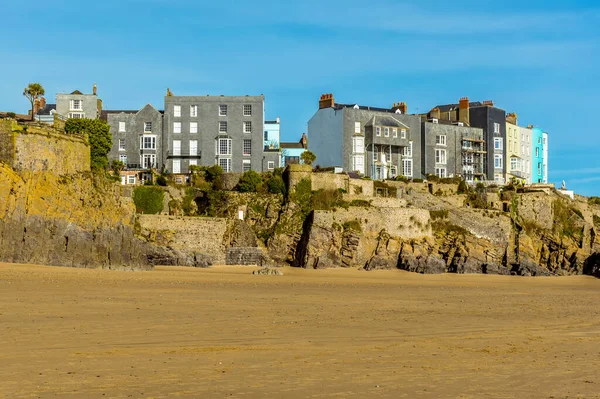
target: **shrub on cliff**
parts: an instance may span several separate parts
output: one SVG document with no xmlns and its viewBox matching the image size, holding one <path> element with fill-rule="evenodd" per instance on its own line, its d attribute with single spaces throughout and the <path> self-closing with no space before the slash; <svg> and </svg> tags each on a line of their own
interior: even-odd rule
<svg viewBox="0 0 600 399">
<path fill-rule="evenodd" d="M 164 194 L 163 190 L 157 187 L 149 186 L 139 186 L 134 189 L 133 198 L 137 212 L 143 214 L 159 214 L 163 209 L 163 200 Z"/>
<path fill-rule="evenodd" d="M 285 196 L 286 192 L 286 187 L 282 177 L 279 175 L 274 175 L 269 179 L 268 184 L 268 189 L 270 193 L 275 194 L 281 194 Z"/>
<path fill-rule="evenodd" d="M 258 185 L 262 183 L 262 179 L 260 175 L 256 172 L 251 170 L 244 173 L 241 177 L 238 184 L 238 191 L 243 192 L 256 192 Z"/>
<path fill-rule="evenodd" d="M 68 119 L 65 124 L 65 133 L 87 133 L 90 146 L 91 163 L 92 169 L 99 169 L 106 170 L 108 166 L 108 159 L 107 155 L 112 146 L 112 137 L 110 131 L 110 126 L 104 121 L 96 119 Z"/>
</svg>

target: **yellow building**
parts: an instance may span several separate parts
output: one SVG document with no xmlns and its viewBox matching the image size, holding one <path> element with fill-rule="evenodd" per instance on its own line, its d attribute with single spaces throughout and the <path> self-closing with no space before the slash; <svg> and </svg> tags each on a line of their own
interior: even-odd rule
<svg viewBox="0 0 600 399">
<path fill-rule="evenodd" d="M 521 129 L 517 124 L 517 115 L 513 113 L 511 114 L 507 114 L 506 119 L 506 181 L 510 182 L 513 178 L 525 184 L 529 183 L 526 180 L 527 176 L 526 169 L 525 171 L 526 166 L 521 155 Z"/>
</svg>

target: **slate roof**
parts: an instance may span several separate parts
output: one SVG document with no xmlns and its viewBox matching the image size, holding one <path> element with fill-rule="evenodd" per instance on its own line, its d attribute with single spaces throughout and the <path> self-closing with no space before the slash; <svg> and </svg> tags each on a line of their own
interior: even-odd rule
<svg viewBox="0 0 600 399">
<path fill-rule="evenodd" d="M 46 104 L 46 106 L 42 109 L 40 109 L 37 113 L 37 115 L 50 115 L 50 113 L 53 109 L 55 112 L 56 108 L 56 104 Z"/>
<path fill-rule="evenodd" d="M 378 112 L 394 113 L 396 112 L 388 108 L 383 108 L 366 106 L 362 106 L 358 105 L 358 109 L 363 110 L 375 111 Z M 336 103 L 333 108 L 337 110 L 343 109 L 346 108 L 353 108 L 358 104 L 340 104 Z"/>
<path fill-rule="evenodd" d="M 69 93 L 72 95 L 83 95 L 83 93 L 78 90 L 73 91 L 75 92 Z"/>
<path fill-rule="evenodd" d="M 439 108 L 441 112 L 447 112 L 458 108 L 460 104 L 448 104 L 444 105 L 438 105 L 432 108 Z M 470 102 L 469 105 L 470 108 L 479 107 L 483 106 L 483 102 Z"/>
<path fill-rule="evenodd" d="M 373 116 L 364 126 L 382 126 L 389 127 L 408 128 L 408 126 L 399 121 L 393 117 L 389 116 Z"/>
</svg>

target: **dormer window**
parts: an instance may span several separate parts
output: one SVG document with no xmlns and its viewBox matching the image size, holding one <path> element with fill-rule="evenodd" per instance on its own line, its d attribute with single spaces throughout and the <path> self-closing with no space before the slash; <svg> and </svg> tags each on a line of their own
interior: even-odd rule
<svg viewBox="0 0 600 399">
<path fill-rule="evenodd" d="M 379 137 L 381 136 L 381 127 L 376 127 L 376 136 Z"/>
</svg>

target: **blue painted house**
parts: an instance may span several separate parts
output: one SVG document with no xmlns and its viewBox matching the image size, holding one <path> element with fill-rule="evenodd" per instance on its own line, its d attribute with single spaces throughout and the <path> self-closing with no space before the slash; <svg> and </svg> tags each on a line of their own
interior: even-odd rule
<svg viewBox="0 0 600 399">
<path fill-rule="evenodd" d="M 544 159 L 547 153 L 545 150 L 544 141 L 547 141 L 547 135 L 541 128 L 532 128 L 532 146 L 531 179 L 532 183 L 543 183 L 547 182 L 547 177 L 545 176 L 547 161 L 547 159 Z"/>
</svg>

